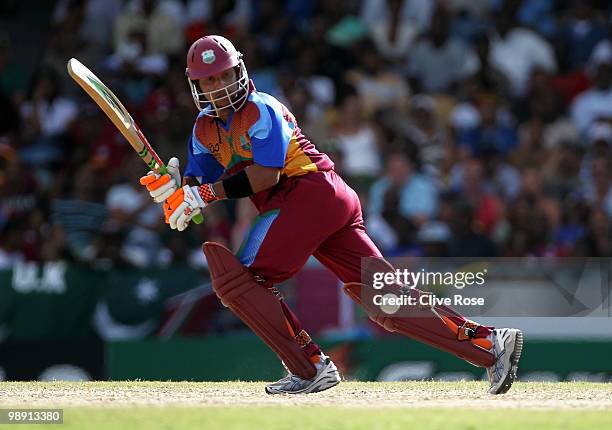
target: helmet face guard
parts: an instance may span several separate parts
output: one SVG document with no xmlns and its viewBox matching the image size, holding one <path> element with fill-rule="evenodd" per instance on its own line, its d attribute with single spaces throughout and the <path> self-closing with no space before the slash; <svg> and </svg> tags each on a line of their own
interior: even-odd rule
<svg viewBox="0 0 612 430">
<path fill-rule="evenodd" d="M 236 111 L 242 108 L 246 102 L 248 97 L 249 81 L 248 74 L 240 53 L 237 67 L 237 80 L 224 87 L 211 91 L 201 91 L 198 81 L 187 78 L 188 82 L 194 102 L 199 111 L 208 116 L 215 117 L 219 117 L 222 111 L 228 109 L 232 109 Z"/>
</svg>

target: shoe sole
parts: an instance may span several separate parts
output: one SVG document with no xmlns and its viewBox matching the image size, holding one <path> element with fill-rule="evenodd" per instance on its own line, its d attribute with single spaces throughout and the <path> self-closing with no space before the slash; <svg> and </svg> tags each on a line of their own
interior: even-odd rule
<svg viewBox="0 0 612 430">
<path fill-rule="evenodd" d="M 515 335 L 515 339 L 514 348 L 510 357 L 510 362 L 511 366 L 510 370 L 503 381 L 500 385 L 497 391 L 490 393 L 493 394 L 503 394 L 507 392 L 511 387 L 517 375 L 518 365 L 522 353 L 523 345 L 523 333 L 518 329 Z"/>
<path fill-rule="evenodd" d="M 278 394 L 303 394 L 314 393 L 324 391 L 333 387 L 337 385 L 341 382 L 341 378 L 336 368 L 332 374 L 324 375 L 323 373 L 321 379 L 315 380 L 312 384 L 305 388 L 301 390 L 297 391 L 290 391 L 272 390 L 266 386 L 265 389 L 266 393 L 271 395 Z"/>
</svg>

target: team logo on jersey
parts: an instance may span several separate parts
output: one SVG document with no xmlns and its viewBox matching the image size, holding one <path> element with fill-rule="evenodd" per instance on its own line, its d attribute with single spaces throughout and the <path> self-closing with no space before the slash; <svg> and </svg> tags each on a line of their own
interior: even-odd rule
<svg viewBox="0 0 612 430">
<path fill-rule="evenodd" d="M 212 49 L 210 49 L 202 52 L 202 60 L 204 63 L 209 64 L 213 63 L 216 59 L 214 52 Z"/>
</svg>

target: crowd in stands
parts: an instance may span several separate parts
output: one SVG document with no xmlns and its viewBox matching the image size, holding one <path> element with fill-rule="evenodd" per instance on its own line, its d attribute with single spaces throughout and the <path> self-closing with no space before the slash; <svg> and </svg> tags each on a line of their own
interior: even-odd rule
<svg viewBox="0 0 612 430">
<path fill-rule="evenodd" d="M 197 112 L 185 78 L 185 55 L 190 44 L 204 34 L 223 34 L 242 52 L 250 76 L 258 90 L 274 95 L 293 112 L 306 136 L 333 158 L 337 170 L 360 195 L 368 232 L 387 256 L 553 256 L 612 257 L 612 7 L 607 1 L 587 0 L 283 0 L 59 0 L 48 17 L 50 29 L 39 37 L 44 45 L 32 68 L 19 60 L 20 38 L 0 29 L 0 270 L 21 261 L 76 260 L 101 267 L 166 265 L 178 260 L 203 264 L 199 244 L 205 240 L 217 240 L 236 250 L 255 212 L 248 199 L 213 204 L 205 211 L 205 222 L 179 234 L 165 226 L 161 207 L 153 203 L 137 180 L 148 170 L 111 123 L 66 73 L 66 61 L 74 56 L 87 65 L 118 95 L 164 160 L 177 155 L 185 166 L 187 144 Z M 14 19 L 23 15 L 17 1 L 0 8 L 0 19 Z"/>
</svg>

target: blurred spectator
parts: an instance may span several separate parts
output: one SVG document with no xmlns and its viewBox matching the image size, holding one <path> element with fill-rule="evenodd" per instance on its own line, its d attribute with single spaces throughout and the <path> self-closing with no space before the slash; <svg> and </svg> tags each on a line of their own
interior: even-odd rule
<svg viewBox="0 0 612 430">
<path fill-rule="evenodd" d="M 535 166 L 524 170 L 519 196 L 509 205 L 508 216 L 510 227 L 507 238 L 510 242 L 510 252 L 514 255 L 524 255 L 528 253 L 540 255 L 547 253 L 553 253 L 557 255 L 564 255 L 568 244 L 573 245 L 581 233 L 576 234 L 572 227 L 568 230 L 566 224 L 562 226 L 561 209 L 559 202 L 551 196 L 545 192 L 543 176 L 539 168 Z M 520 205 L 530 206 L 533 216 L 533 225 L 529 226 L 523 217 L 524 213 L 522 211 L 525 206 Z M 556 250 L 551 246 L 546 245 L 551 238 L 552 234 L 556 234 L 555 245 L 560 248 Z M 513 236 L 516 232 L 520 237 L 516 241 Z M 521 246 L 526 246 L 526 249 L 518 251 Z M 514 207 L 515 203 L 519 205 L 518 209 Z"/>
<path fill-rule="evenodd" d="M 328 137 L 332 135 L 331 126 L 326 117 L 326 110 L 319 104 L 314 101 L 310 94 L 309 90 L 304 83 L 299 81 L 293 85 L 287 95 L 287 101 L 291 111 L 297 119 L 301 129 L 307 138 L 318 146 L 324 144 Z"/>
<path fill-rule="evenodd" d="M 451 237 L 451 232 L 449 228 L 445 223 L 438 221 L 429 221 L 421 226 L 417 234 L 417 241 L 421 248 L 422 255 L 428 257 L 444 257 L 448 256 L 448 243 Z"/>
<path fill-rule="evenodd" d="M 317 60 L 317 74 L 327 76 L 333 80 L 336 86 L 342 85 L 345 71 L 355 66 L 359 62 L 361 42 L 367 39 L 367 32 L 364 26 L 356 16 L 359 2 L 340 2 L 333 0 L 325 0 L 316 3 L 312 19 L 308 24 L 303 26 L 301 33 L 296 33 L 294 26 L 289 26 L 294 30 L 289 33 L 290 37 L 287 43 L 288 53 L 284 55 L 285 59 L 280 58 L 280 63 L 287 63 L 288 59 L 299 54 L 305 46 L 315 50 Z M 292 69 L 290 73 L 297 73 L 303 78 L 304 74 Z M 283 16 L 282 21 L 288 22 Z"/>
<path fill-rule="evenodd" d="M 483 151 L 495 151 L 505 155 L 511 151 L 517 146 L 518 142 L 516 131 L 512 126 L 511 120 L 506 110 L 500 104 L 500 100 L 495 94 L 489 93 L 481 93 L 476 100 L 476 105 L 478 116 L 478 125 L 457 131 L 457 144 L 469 148 L 471 152 L 474 156 L 478 156 Z"/>
<path fill-rule="evenodd" d="M 605 211 L 601 209 L 594 209 L 591 213 L 585 234 L 577 247 L 577 255 L 584 257 L 612 257 L 612 231 L 609 218 Z"/>
<path fill-rule="evenodd" d="M 122 255 L 135 266 L 144 267 L 159 264 L 162 250 L 157 230 L 163 227 L 163 212 L 160 206 L 154 203 L 140 184 L 139 179 L 143 173 L 142 162 L 136 157 L 125 158 L 124 166 L 118 171 L 124 176 L 107 190 L 105 204 L 108 211 L 108 218 L 107 222 L 114 229 L 126 232 L 126 236 L 121 249 Z"/>
<path fill-rule="evenodd" d="M 43 64 L 48 68 L 53 69 L 64 87 L 63 83 L 68 83 L 70 79 L 65 72 L 67 60 L 72 57 L 78 58 L 87 64 L 91 64 L 98 57 L 94 54 L 99 54 L 95 48 L 88 46 L 85 40 L 81 36 L 81 31 L 84 21 L 86 5 L 86 0 L 72 0 L 64 4 L 57 5 L 54 13 L 51 30 L 45 41 L 46 47 L 43 58 Z M 95 55 L 92 57 L 88 56 L 91 53 Z"/>
<path fill-rule="evenodd" d="M 25 103 L 21 106 L 21 114 L 27 125 L 28 132 L 43 138 L 52 138 L 58 136 L 67 132 L 77 115 L 77 106 L 75 102 L 62 96 L 59 82 L 59 78 L 55 72 L 49 69 L 39 69 L 32 85 L 32 89 L 28 98 Z"/>
<path fill-rule="evenodd" d="M 139 122 L 160 156 L 165 159 L 176 153 L 176 147 L 187 140 L 186 131 L 193 127 L 193 121 L 197 113 L 189 89 L 186 84 L 184 67 L 176 63 L 172 64 L 163 81 L 152 91 L 148 93 L 141 110 L 142 116 Z"/>
<path fill-rule="evenodd" d="M 461 40 L 449 34 L 449 28 L 451 16 L 445 7 L 438 6 L 432 16 L 429 34 L 417 42 L 411 51 L 408 61 L 407 75 L 413 79 L 413 88 L 417 91 L 423 91 L 429 93 L 438 93 L 452 91 L 454 84 L 473 75 L 479 68 L 479 61 L 474 51 Z"/>
<path fill-rule="evenodd" d="M 401 110 L 405 110 L 410 92 L 410 88 L 400 73 L 393 70 L 386 66 L 385 62 L 371 45 L 371 42 L 365 41 L 359 46 L 360 56 L 360 67 L 349 70 L 345 73 L 345 81 L 355 87 L 360 98 L 367 113 L 370 113 L 379 109 L 384 109 L 389 108 Z"/>
<path fill-rule="evenodd" d="M 0 144 L 0 228 L 4 225 L 8 224 L 11 220 L 27 220 L 28 216 L 32 212 L 38 207 L 42 207 L 43 203 L 38 192 L 38 185 L 36 179 L 32 174 L 31 171 L 24 166 L 15 150 L 7 145 Z"/>
<path fill-rule="evenodd" d="M 322 62 L 322 56 L 318 49 L 312 46 L 304 46 L 296 56 L 295 71 L 292 71 L 292 75 L 303 83 L 307 87 L 313 102 L 322 107 L 331 106 L 336 98 L 335 84 L 331 78 L 323 74 L 319 67 Z"/>
<path fill-rule="evenodd" d="M 520 185 L 520 190 L 518 190 L 519 197 L 527 197 L 541 203 L 548 198 L 544 190 L 544 181 L 542 173 L 538 166 L 535 166 L 524 169 L 522 179 Z"/>
<path fill-rule="evenodd" d="M 187 45 L 191 45 L 198 38 L 206 34 L 225 34 L 232 39 L 247 29 L 253 11 L 250 0 L 224 1 L 202 0 L 188 0 L 185 15 L 186 24 L 185 34 Z"/>
<path fill-rule="evenodd" d="M 379 132 L 375 125 L 366 119 L 360 103 L 360 99 L 353 95 L 345 97 L 341 104 L 338 118 L 334 130 L 334 134 L 341 156 L 340 170 L 350 183 L 358 187 L 364 186 L 368 187 L 379 173 L 381 169 L 380 149 L 381 145 Z"/>
<path fill-rule="evenodd" d="M 252 18 L 251 29 L 256 34 L 257 41 L 265 58 L 275 65 L 281 60 L 284 52 L 286 52 L 286 44 L 291 33 L 292 27 L 285 13 L 285 5 L 280 0 L 272 1 L 260 2 Z M 298 54 L 291 50 L 289 56 Z M 228 7 L 233 2 L 226 2 L 226 7 Z"/>
<path fill-rule="evenodd" d="M 544 146 L 544 124 L 540 121 L 534 118 L 528 122 L 523 124 L 519 127 L 518 134 L 519 142 L 517 147 L 509 156 L 510 162 L 515 166 L 520 169 L 536 166 L 543 166 L 549 159 L 551 151 Z"/>
<path fill-rule="evenodd" d="M 258 91 L 266 92 L 276 97 L 283 97 L 279 82 L 278 72 L 274 66 L 268 61 L 267 57 L 263 51 L 257 38 L 245 38 L 240 41 L 241 51 L 244 56 L 245 64 L 248 64 L 249 70 L 249 78 L 252 79 Z"/>
<path fill-rule="evenodd" d="M 549 253 L 556 256 L 571 256 L 575 254 L 576 249 L 584 238 L 590 210 L 584 201 L 575 196 L 570 196 L 562 202 L 561 220 L 560 224 L 554 233 L 554 247 L 549 247 Z"/>
<path fill-rule="evenodd" d="M 462 169 L 461 181 L 453 191 L 468 203 L 474 215 L 473 221 L 478 231 L 488 234 L 492 234 L 503 215 L 504 208 L 503 203 L 493 190 L 487 190 L 486 187 L 484 166 L 481 160 L 472 158 L 465 161 L 460 165 Z"/>
<path fill-rule="evenodd" d="M 157 52 L 148 52 L 147 43 L 148 41 L 145 32 L 141 29 L 133 28 L 127 36 L 125 42 L 110 56 L 103 63 L 104 67 L 115 73 L 123 73 L 127 75 L 131 74 L 158 75 L 165 73 L 168 67 L 168 59 L 163 53 Z"/>
<path fill-rule="evenodd" d="M 610 175 L 610 158 L 596 158 L 592 160 L 591 177 L 589 182 L 584 187 L 583 192 L 586 199 L 593 207 L 604 210 L 608 216 L 612 218 L 612 183 Z"/>
<path fill-rule="evenodd" d="M 478 224 L 474 222 L 474 212 L 472 206 L 466 201 L 457 198 L 453 198 L 446 201 L 446 205 L 450 205 L 451 218 L 450 221 L 451 237 L 448 243 L 448 257 L 493 257 L 497 256 L 497 249 L 495 244 L 487 235 L 483 234 Z"/>
<path fill-rule="evenodd" d="M 24 255 L 22 251 L 23 223 L 21 220 L 12 220 L 14 221 L 3 223 L 0 227 L 0 270 L 9 270 L 15 265 L 24 261 Z"/>
<path fill-rule="evenodd" d="M 487 20 L 492 7 L 492 2 L 489 0 L 446 0 L 439 4 L 446 5 L 452 13 L 453 17 L 450 30 L 453 35 L 462 39 L 467 43 L 473 41 L 476 35 L 486 33 L 489 27 Z"/>
<path fill-rule="evenodd" d="M 596 122 L 591 125 L 587 131 L 586 138 L 587 143 L 593 151 L 601 153 L 602 156 L 610 156 L 610 147 L 612 144 L 612 124 L 605 122 Z"/>
<path fill-rule="evenodd" d="M 572 106 L 572 119 L 582 134 L 584 133 L 592 122 L 597 121 L 612 121 L 612 43 L 609 39 L 599 43 L 593 52 L 589 61 L 588 67 L 593 76 L 594 87 L 576 97 Z"/>
<path fill-rule="evenodd" d="M 551 152 L 548 159 L 542 168 L 546 185 L 549 190 L 557 199 L 563 199 L 579 191 L 582 185 L 581 174 L 581 166 L 584 154 L 584 151 L 577 142 L 570 141 L 566 141 L 561 144 L 560 149 Z"/>
<path fill-rule="evenodd" d="M 122 248 L 126 235 L 125 231 L 115 229 L 113 225 L 101 224 L 100 229 L 101 234 L 93 239 L 89 249 L 88 259 L 90 259 L 94 268 L 101 271 L 119 270 L 133 267 L 132 263 L 126 258 L 122 252 Z"/>
<path fill-rule="evenodd" d="M 20 155 L 25 164 L 40 165 L 60 161 L 64 150 L 65 136 L 77 116 L 78 108 L 75 102 L 62 96 L 58 77 L 54 71 L 46 68 L 37 70 L 37 75 L 34 79 L 30 93 L 26 101 L 21 107 L 21 115 L 26 133 L 25 138 L 31 144 L 20 151 Z"/>
<path fill-rule="evenodd" d="M 445 2 L 455 15 L 459 15 L 460 16 L 465 14 L 481 19 L 485 18 L 490 12 L 492 4 L 492 0 L 446 0 Z"/>
<path fill-rule="evenodd" d="M 41 261 L 62 261 L 71 260 L 72 257 L 68 248 L 66 238 L 65 231 L 59 226 L 56 225 L 51 227 L 46 228 L 45 235 L 40 252 Z"/>
<path fill-rule="evenodd" d="M 484 171 L 484 186 L 487 191 L 499 196 L 505 201 L 510 201 L 516 197 L 519 191 L 521 180 L 521 174 L 518 169 L 506 161 L 506 157 L 497 151 L 488 149 L 481 154 L 481 159 L 483 163 Z"/>
<path fill-rule="evenodd" d="M 569 140 L 578 140 L 579 136 L 577 129 L 567 114 L 563 101 L 553 87 L 550 76 L 543 72 L 535 72 L 532 77 L 530 88 L 525 101 L 526 107 L 518 107 L 527 117 L 519 128 L 519 139 L 521 144 L 526 139 L 539 140 L 539 142 L 532 142 L 534 147 L 539 144 L 546 149 L 558 148 L 561 142 Z"/>
<path fill-rule="evenodd" d="M 72 101 L 63 97 L 59 85 L 58 77 L 52 70 L 46 69 L 39 69 L 37 75 L 34 79 L 30 96 L 22 107 L 21 113 L 27 123 L 29 132 L 38 134 L 42 137 L 53 137 L 65 133 L 76 116 L 77 112 L 77 105 Z"/>
<path fill-rule="evenodd" d="M 100 232 L 107 215 L 107 209 L 103 203 L 105 191 L 109 184 L 102 180 L 102 176 L 90 165 L 82 165 L 72 178 L 64 177 L 63 191 L 62 195 L 51 202 L 51 218 L 53 225 L 58 225 L 64 229 L 71 254 L 80 260 L 89 260 L 94 256 L 95 250 L 93 246 Z"/>
<path fill-rule="evenodd" d="M 150 55 L 160 54 L 165 55 L 175 54 L 183 56 L 184 41 L 182 27 L 182 18 L 177 15 L 177 11 L 181 11 L 182 7 L 173 0 L 130 0 L 124 7 L 116 19 L 114 33 L 114 49 L 116 54 L 123 58 L 134 58 L 145 54 Z"/>
<path fill-rule="evenodd" d="M 403 61 L 419 34 L 428 28 L 433 8 L 434 2 L 427 0 L 365 0 L 362 5 L 361 18 L 368 28 L 377 50 L 383 57 L 389 60 Z"/>
<path fill-rule="evenodd" d="M 490 59 L 491 51 L 491 38 L 484 32 L 478 32 L 473 37 L 473 45 L 480 67 L 468 82 L 472 86 L 467 86 L 468 96 L 473 96 L 475 92 L 482 90 L 489 91 L 493 91 L 505 98 L 510 98 L 512 94 L 511 84 L 509 79 L 500 68 L 498 68 Z M 464 87 L 463 91 L 467 90 Z"/>
<path fill-rule="evenodd" d="M 389 155 L 386 163 L 385 176 L 374 183 L 370 189 L 366 223 L 369 233 L 376 242 L 380 243 L 383 249 L 389 251 L 395 248 L 408 246 L 415 241 L 415 232 L 428 220 L 435 216 L 437 212 L 437 206 L 438 190 L 435 184 L 427 177 L 418 172 L 414 161 L 409 158 L 405 152 L 394 152 Z"/>
<path fill-rule="evenodd" d="M 512 204 L 508 210 L 508 221 L 510 225 L 510 231 L 508 235 L 508 241 L 505 245 L 505 252 L 506 256 L 518 257 L 529 256 L 540 256 L 545 255 L 547 241 L 549 233 L 546 216 L 539 206 L 537 201 L 531 196 L 527 195 L 520 195 Z"/>
<path fill-rule="evenodd" d="M 545 38 L 550 39 L 555 36 L 557 29 L 557 25 L 554 14 L 557 1 L 553 0 L 530 0 L 528 1 L 520 1 L 517 13 L 517 18 L 520 23 L 526 27 L 534 29 Z"/>
<path fill-rule="evenodd" d="M 562 63 L 563 68 L 571 71 L 583 68 L 587 62 L 593 50 L 597 44 L 607 36 L 607 30 L 604 22 L 599 21 L 596 16 L 592 4 L 592 0 L 572 0 L 567 20 L 559 30 L 559 40 L 558 47 L 560 52 L 559 56 Z"/>
<path fill-rule="evenodd" d="M 612 125 L 605 123 L 594 123 L 589 127 L 585 141 L 588 146 L 584 150 L 584 155 L 581 160 L 580 173 L 580 188 L 575 191 L 584 197 L 584 190 L 589 190 L 589 194 L 594 189 L 593 174 L 594 160 L 598 159 L 603 160 L 608 159 L 610 161 L 612 153 L 610 145 L 612 144 Z"/>
<path fill-rule="evenodd" d="M 96 63 L 110 53 L 113 29 L 115 21 L 122 8 L 122 0 L 61 0 L 56 4 L 53 16 L 53 22 L 59 25 L 73 19 L 71 15 L 78 11 L 72 31 L 72 37 L 77 37 L 82 43 L 78 58 L 87 63 Z"/>
<path fill-rule="evenodd" d="M 326 34 L 326 39 L 330 45 L 341 48 L 348 48 L 367 37 L 368 35 L 368 30 L 360 19 L 352 14 L 347 15 L 342 17 L 342 19 L 328 30 Z"/>
<path fill-rule="evenodd" d="M 507 1 L 502 9 L 497 12 L 495 17 L 496 25 L 496 30 L 492 37 L 490 57 L 491 63 L 507 77 L 511 83 L 513 97 L 520 97 L 524 95 L 527 89 L 527 85 L 532 72 L 537 69 L 542 69 L 551 73 L 556 71 L 557 67 L 553 49 L 550 43 L 533 31 L 525 28 L 519 28 L 516 19 L 516 1 Z"/>
<path fill-rule="evenodd" d="M 405 135 L 410 141 L 415 143 L 419 151 L 419 159 L 423 166 L 424 172 L 436 175 L 444 171 L 448 162 L 448 153 L 451 149 L 448 144 L 449 136 L 437 117 L 436 104 L 435 100 L 431 97 L 426 95 L 417 95 L 411 98 L 410 107 L 410 121 L 405 124 Z"/>
</svg>

